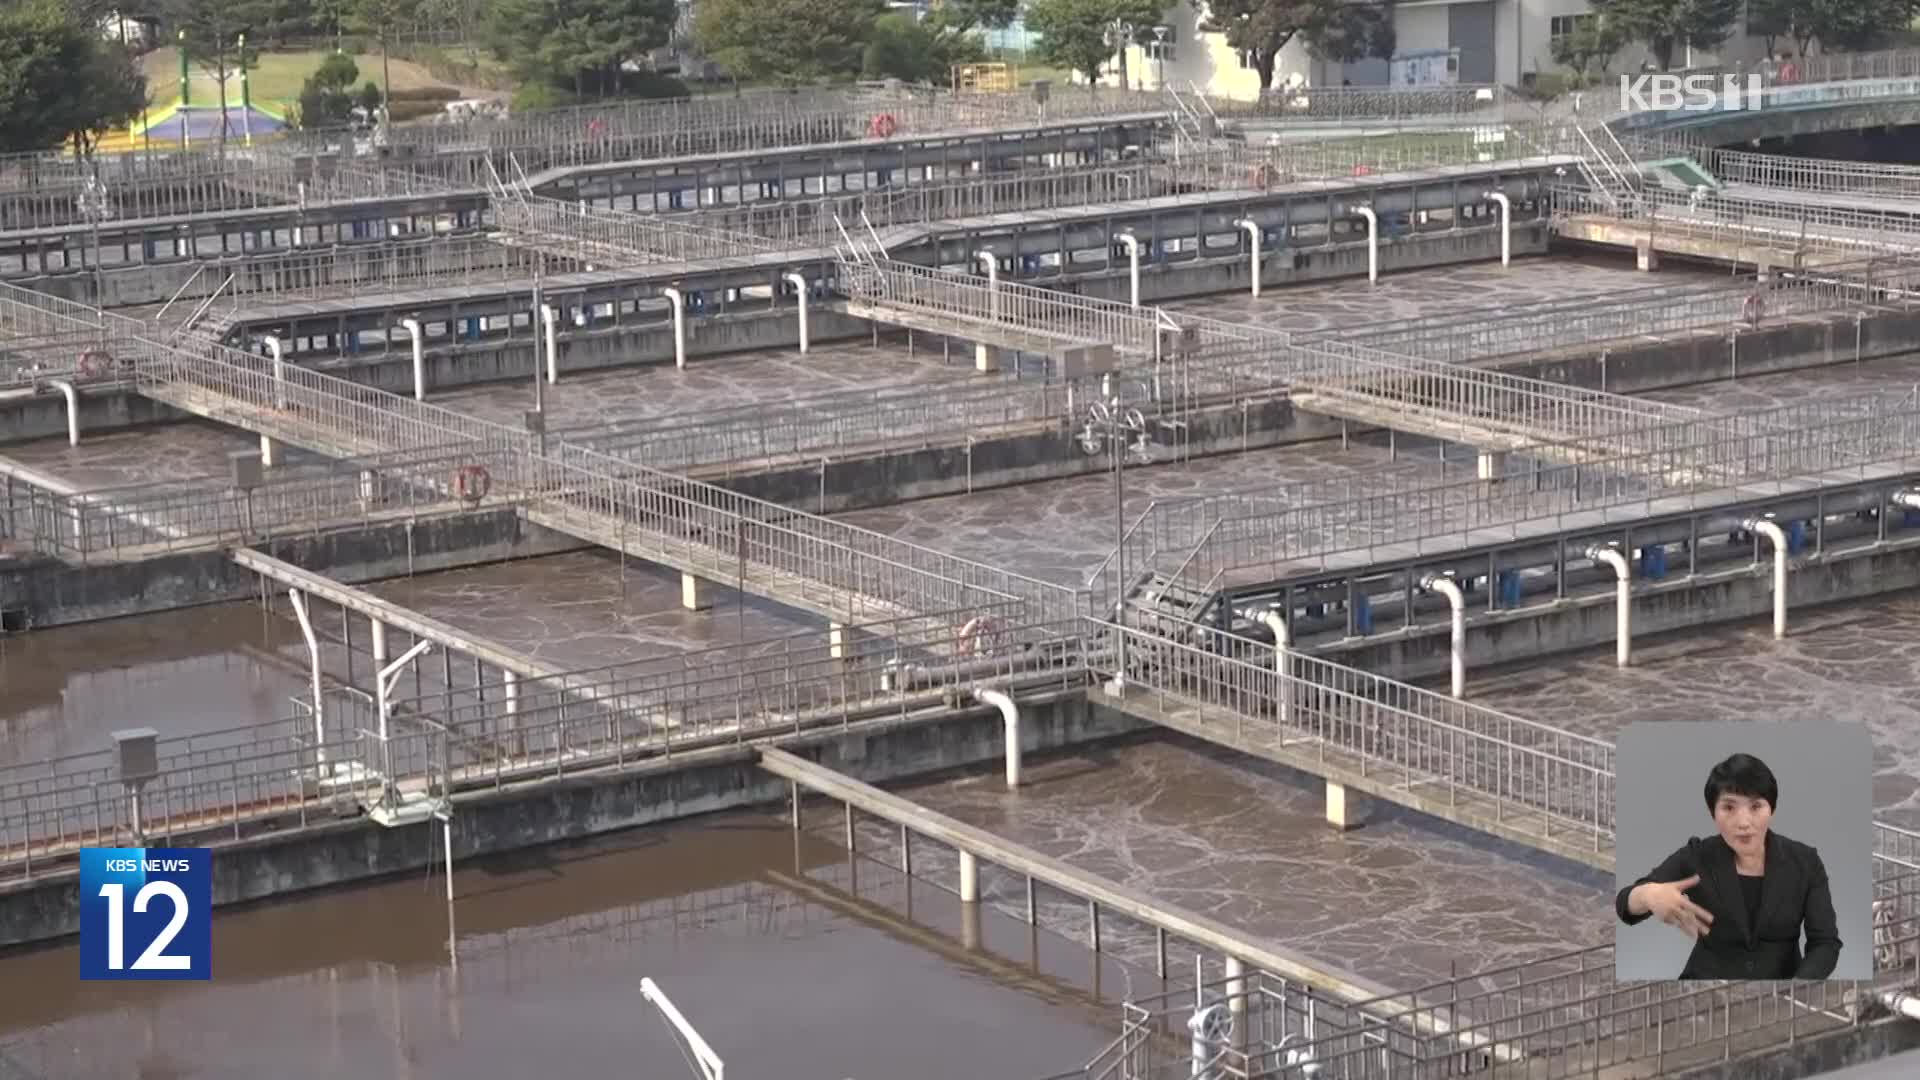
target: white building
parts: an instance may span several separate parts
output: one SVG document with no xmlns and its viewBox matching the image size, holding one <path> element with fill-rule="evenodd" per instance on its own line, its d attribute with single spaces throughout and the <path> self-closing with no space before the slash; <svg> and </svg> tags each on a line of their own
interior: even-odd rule
<svg viewBox="0 0 1920 1080">
<path fill-rule="evenodd" d="M 1320 86 L 1443 83 L 1497 83 L 1519 87 L 1535 76 L 1565 71 L 1553 59 L 1552 38 L 1572 31 L 1581 18 L 1592 18 L 1589 0 L 1401 0 L 1395 6 L 1397 41 L 1395 58 L 1347 64 L 1312 60 L 1300 39 L 1288 43 L 1275 67 L 1274 87 L 1290 81 Z M 1163 43 L 1128 47 L 1128 82 L 1151 90 L 1165 81 L 1183 86 L 1190 81 L 1212 95 L 1251 100 L 1259 91 L 1258 71 L 1226 43 L 1224 35 L 1201 32 L 1205 0 L 1183 0 L 1166 10 Z M 1672 59 L 1675 67 L 1755 61 L 1765 54 L 1762 40 L 1745 35 L 1743 23 L 1715 55 L 1683 50 Z M 1612 71 L 1636 70 L 1648 58 L 1644 45 L 1630 42 L 1613 58 Z"/>
</svg>

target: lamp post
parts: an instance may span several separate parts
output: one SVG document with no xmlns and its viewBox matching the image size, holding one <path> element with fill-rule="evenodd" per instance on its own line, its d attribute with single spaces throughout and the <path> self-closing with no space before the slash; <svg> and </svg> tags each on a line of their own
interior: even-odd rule
<svg viewBox="0 0 1920 1080">
<path fill-rule="evenodd" d="M 1116 549 L 1115 554 L 1117 583 L 1114 615 L 1116 623 L 1116 672 L 1112 687 L 1117 692 L 1123 692 L 1125 685 L 1126 630 L 1125 611 L 1130 587 L 1125 560 L 1124 466 L 1130 461 L 1137 464 L 1152 463 L 1153 455 L 1149 429 L 1145 417 L 1115 394 L 1105 401 L 1096 400 L 1088 408 L 1080 438 L 1082 449 L 1090 456 L 1099 453 L 1104 446 L 1111 451 L 1115 494 Z"/>
<path fill-rule="evenodd" d="M 1164 90 L 1166 85 L 1164 72 L 1165 56 L 1165 43 L 1171 31 L 1171 27 L 1164 25 L 1157 25 L 1152 29 L 1155 36 L 1155 52 L 1157 79 L 1157 89 Z"/>
<path fill-rule="evenodd" d="M 108 190 L 98 173 L 97 166 L 90 163 L 90 172 L 83 190 L 78 198 L 81 210 L 89 225 L 94 304 L 103 308 L 107 306 L 104 296 L 101 260 L 100 225 L 102 219 L 110 213 L 110 198 Z"/>
</svg>

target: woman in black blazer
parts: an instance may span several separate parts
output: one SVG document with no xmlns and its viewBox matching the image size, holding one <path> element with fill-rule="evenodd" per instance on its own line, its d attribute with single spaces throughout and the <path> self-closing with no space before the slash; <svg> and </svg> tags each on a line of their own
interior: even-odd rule
<svg viewBox="0 0 1920 1080">
<path fill-rule="evenodd" d="M 1778 782 L 1763 761 L 1746 754 L 1735 754 L 1713 768 L 1706 783 L 1705 798 L 1719 835 L 1690 840 L 1647 875 L 1618 893 L 1615 906 L 1620 920 L 1630 926 L 1655 916 L 1689 934 L 1696 942 L 1679 978 L 1727 980 L 1825 979 L 1835 970 L 1841 947 L 1826 871 L 1816 849 L 1770 831 L 1770 818 L 1778 802 Z M 1799 944 L 1804 925 L 1807 948 L 1803 958 Z"/>
</svg>

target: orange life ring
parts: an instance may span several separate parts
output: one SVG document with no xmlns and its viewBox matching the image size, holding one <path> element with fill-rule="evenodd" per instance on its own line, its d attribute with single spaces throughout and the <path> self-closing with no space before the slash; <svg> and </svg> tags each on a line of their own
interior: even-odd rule
<svg viewBox="0 0 1920 1080">
<path fill-rule="evenodd" d="M 491 479 L 489 471 L 483 466 L 475 464 L 461 467 L 455 474 L 454 483 L 455 492 L 463 501 L 477 502 L 485 498 L 491 489 Z"/>
<path fill-rule="evenodd" d="M 1249 175 L 1249 182 L 1251 187 L 1263 189 L 1269 187 L 1274 181 L 1274 168 L 1269 164 L 1260 164 L 1251 168 Z"/>
<path fill-rule="evenodd" d="M 869 134 L 873 137 L 883 139 L 890 138 L 898 129 L 897 121 L 892 114 L 882 113 L 874 116 L 871 120 L 869 126 Z"/>
<path fill-rule="evenodd" d="M 104 350 L 89 350 L 80 354 L 78 361 L 78 371 L 84 377 L 96 377 L 108 373 L 113 363 L 113 356 Z"/>
</svg>

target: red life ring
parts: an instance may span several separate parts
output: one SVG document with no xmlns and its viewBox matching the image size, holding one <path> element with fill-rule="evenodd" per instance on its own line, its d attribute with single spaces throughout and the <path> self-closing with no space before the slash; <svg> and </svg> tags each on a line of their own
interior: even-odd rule
<svg viewBox="0 0 1920 1080">
<path fill-rule="evenodd" d="M 489 471 L 482 465 L 467 465 L 457 470 L 454 480 L 455 493 L 461 500 L 469 502 L 477 502 L 485 498 L 490 491 L 491 479 Z"/>
<path fill-rule="evenodd" d="M 589 138 L 598 138 L 603 136 L 607 129 L 607 124 L 604 118 L 595 118 L 588 121 L 586 128 L 586 133 Z"/>
<path fill-rule="evenodd" d="M 892 114 L 882 113 L 874 116 L 871 120 L 869 126 L 869 135 L 876 138 L 884 139 L 889 138 L 897 131 L 898 125 L 896 119 Z"/>
<path fill-rule="evenodd" d="M 1269 164 L 1262 164 L 1254 166 L 1250 171 L 1249 176 L 1250 186 L 1259 189 L 1265 189 L 1273 183 L 1274 177 L 1274 168 Z"/>
<path fill-rule="evenodd" d="M 1742 311 L 1743 317 L 1749 324 L 1757 326 L 1764 316 L 1764 301 L 1762 295 L 1756 291 L 1745 298 Z"/>
<path fill-rule="evenodd" d="M 1354 165 L 1353 171 L 1353 175 L 1357 177 L 1370 175 L 1372 171 L 1370 167 L 1364 164 Z"/>
<path fill-rule="evenodd" d="M 78 372 L 84 377 L 93 378 L 106 374 L 113 366 L 113 356 L 104 350 L 90 350 L 80 354 L 78 361 Z"/>
</svg>

